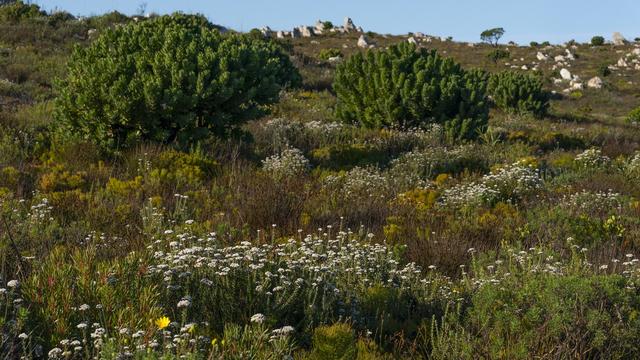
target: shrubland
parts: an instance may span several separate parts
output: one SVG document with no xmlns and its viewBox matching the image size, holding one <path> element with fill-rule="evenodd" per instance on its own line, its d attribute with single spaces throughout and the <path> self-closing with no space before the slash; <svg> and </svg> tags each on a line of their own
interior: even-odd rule
<svg viewBox="0 0 640 360">
<path fill-rule="evenodd" d="M 2 358 L 205 359 L 316 359 L 637 358 L 639 339 L 640 281 L 640 138 L 633 94 L 639 74 L 610 73 L 611 86 L 599 90 L 585 89 L 581 96 L 550 96 L 552 69 L 542 67 L 536 75 L 501 68 L 485 54 L 506 48 L 497 44 L 469 46 L 449 41 L 412 45 L 402 38 L 377 36 L 378 49 L 357 50 L 355 34 L 322 36 L 314 39 L 277 40 L 222 31 L 201 16 L 179 14 L 133 19 L 117 12 L 78 20 L 63 13 L 47 14 L 34 5 L 18 2 L 0 7 L 0 75 L 0 129 L 0 352 Z M 581 55 L 572 70 L 595 75 L 603 62 L 619 58 L 608 46 L 577 45 Z M 538 48 L 510 46 L 509 57 L 535 56 Z M 337 65 L 325 60 L 338 49 L 344 61 Z"/>
</svg>

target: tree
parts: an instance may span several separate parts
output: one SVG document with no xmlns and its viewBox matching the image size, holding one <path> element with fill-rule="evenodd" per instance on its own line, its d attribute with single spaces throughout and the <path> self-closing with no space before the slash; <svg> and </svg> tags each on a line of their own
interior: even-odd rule
<svg viewBox="0 0 640 360">
<path fill-rule="evenodd" d="M 402 42 L 386 50 L 370 51 L 353 55 L 337 67 L 334 86 L 338 100 L 336 110 L 337 116 L 345 122 L 354 123 L 370 128 L 392 127 L 409 128 L 430 124 L 442 124 L 450 140 L 472 139 L 486 128 L 488 117 L 488 108 L 486 96 L 486 75 L 477 71 L 466 71 L 451 59 L 440 57 L 435 50 L 417 49 L 415 45 L 407 42 Z"/>
<path fill-rule="evenodd" d="M 107 149 L 127 147 L 142 141 L 169 143 L 185 146 L 213 135 L 227 136 L 245 122 L 264 113 L 265 106 L 276 101 L 281 88 L 298 83 L 301 78 L 287 56 L 276 43 L 237 34 L 222 35 L 202 16 L 174 14 L 107 30 L 88 47 L 76 46 L 68 64 L 67 77 L 56 84 L 58 94 L 55 117 L 62 126 Z"/>
<path fill-rule="evenodd" d="M 496 46 L 498 45 L 498 42 L 503 35 L 504 35 L 505 31 L 503 28 L 492 28 L 494 29 L 489 29 L 482 32 L 480 36 L 482 41 L 491 45 Z"/>
<path fill-rule="evenodd" d="M 519 114 L 530 113 L 537 117 L 542 117 L 547 111 L 549 103 L 549 99 L 547 94 L 543 89 L 543 83 L 539 76 L 510 70 L 490 75 L 488 87 L 488 91 L 496 106 L 505 111 Z"/>
<path fill-rule="evenodd" d="M 600 46 L 604 44 L 605 42 L 605 41 L 604 37 L 600 36 L 593 36 L 591 40 L 591 44 L 594 46 Z"/>
</svg>

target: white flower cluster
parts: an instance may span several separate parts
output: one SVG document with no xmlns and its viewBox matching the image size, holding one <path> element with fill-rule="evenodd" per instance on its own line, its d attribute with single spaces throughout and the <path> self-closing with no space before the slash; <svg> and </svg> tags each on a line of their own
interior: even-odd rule
<svg viewBox="0 0 640 360">
<path fill-rule="evenodd" d="M 277 180 L 299 176 L 307 172 L 310 167 L 309 161 L 299 149 L 289 148 L 282 151 L 280 154 L 269 157 L 262 161 L 264 171 Z"/>
<path fill-rule="evenodd" d="M 489 204 L 499 201 L 515 201 L 540 189 L 543 187 L 543 181 L 537 169 L 521 161 L 509 165 L 501 168 L 495 172 L 484 176 L 478 181 L 468 184 L 459 185 L 444 191 L 442 198 L 443 204 L 457 207 L 472 206 L 482 204 Z"/>
<path fill-rule="evenodd" d="M 393 196 L 392 188 L 387 178 L 376 168 L 370 168 L 356 167 L 347 172 L 328 176 L 324 180 L 324 184 L 325 190 L 327 190 L 345 201 L 350 201 L 378 199 L 386 199 Z"/>
<path fill-rule="evenodd" d="M 640 175 L 640 152 L 639 152 L 629 159 L 629 160 L 626 167 L 626 171 L 631 174 L 633 174 Z"/>
<path fill-rule="evenodd" d="M 610 158 L 602 154 L 601 150 L 596 148 L 585 150 L 585 151 L 575 156 L 575 160 L 581 167 L 588 168 L 599 168 L 607 165 L 611 162 Z"/>
<path fill-rule="evenodd" d="M 622 195 L 611 190 L 607 192 L 592 192 L 584 190 L 581 192 L 572 194 L 564 198 L 561 204 L 565 207 L 581 213 L 598 213 L 603 211 L 608 212 L 612 210 L 618 211 L 622 210 L 624 202 Z"/>
</svg>

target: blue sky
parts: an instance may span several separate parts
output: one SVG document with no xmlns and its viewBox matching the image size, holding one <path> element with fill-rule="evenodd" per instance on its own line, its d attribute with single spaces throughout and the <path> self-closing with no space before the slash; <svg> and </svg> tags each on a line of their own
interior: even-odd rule
<svg viewBox="0 0 640 360">
<path fill-rule="evenodd" d="M 585 41 L 598 34 L 609 38 L 614 31 L 619 31 L 629 39 L 640 37 L 640 0 L 525 0 L 385 0 L 315 0 L 139 0 L 32 0 L 46 10 L 63 9 L 77 15 L 94 15 L 114 10 L 133 15 L 141 3 L 146 2 L 148 11 L 164 14 L 179 10 L 188 13 L 198 12 L 205 15 L 213 22 L 238 30 L 246 30 L 267 25 L 274 29 L 289 29 L 297 25 L 312 24 L 319 19 L 341 24 L 345 16 L 352 17 L 356 25 L 361 26 L 365 29 L 381 33 L 401 34 L 418 31 L 437 36 L 451 36 L 460 41 L 479 41 L 479 33 L 484 29 L 501 26 L 507 31 L 504 40 L 525 43 L 533 40 L 541 42 L 546 40 L 556 43 L 573 39 Z"/>
</svg>

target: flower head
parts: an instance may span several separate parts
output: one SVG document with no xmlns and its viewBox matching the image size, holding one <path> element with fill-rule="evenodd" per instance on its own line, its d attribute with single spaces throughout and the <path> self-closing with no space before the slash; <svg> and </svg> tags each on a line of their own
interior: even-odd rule
<svg viewBox="0 0 640 360">
<path fill-rule="evenodd" d="M 170 320 L 168 317 L 164 316 L 162 317 L 161 317 L 156 320 L 155 321 L 155 325 L 159 328 L 157 329 L 161 330 L 165 328 L 170 324 Z"/>
</svg>

